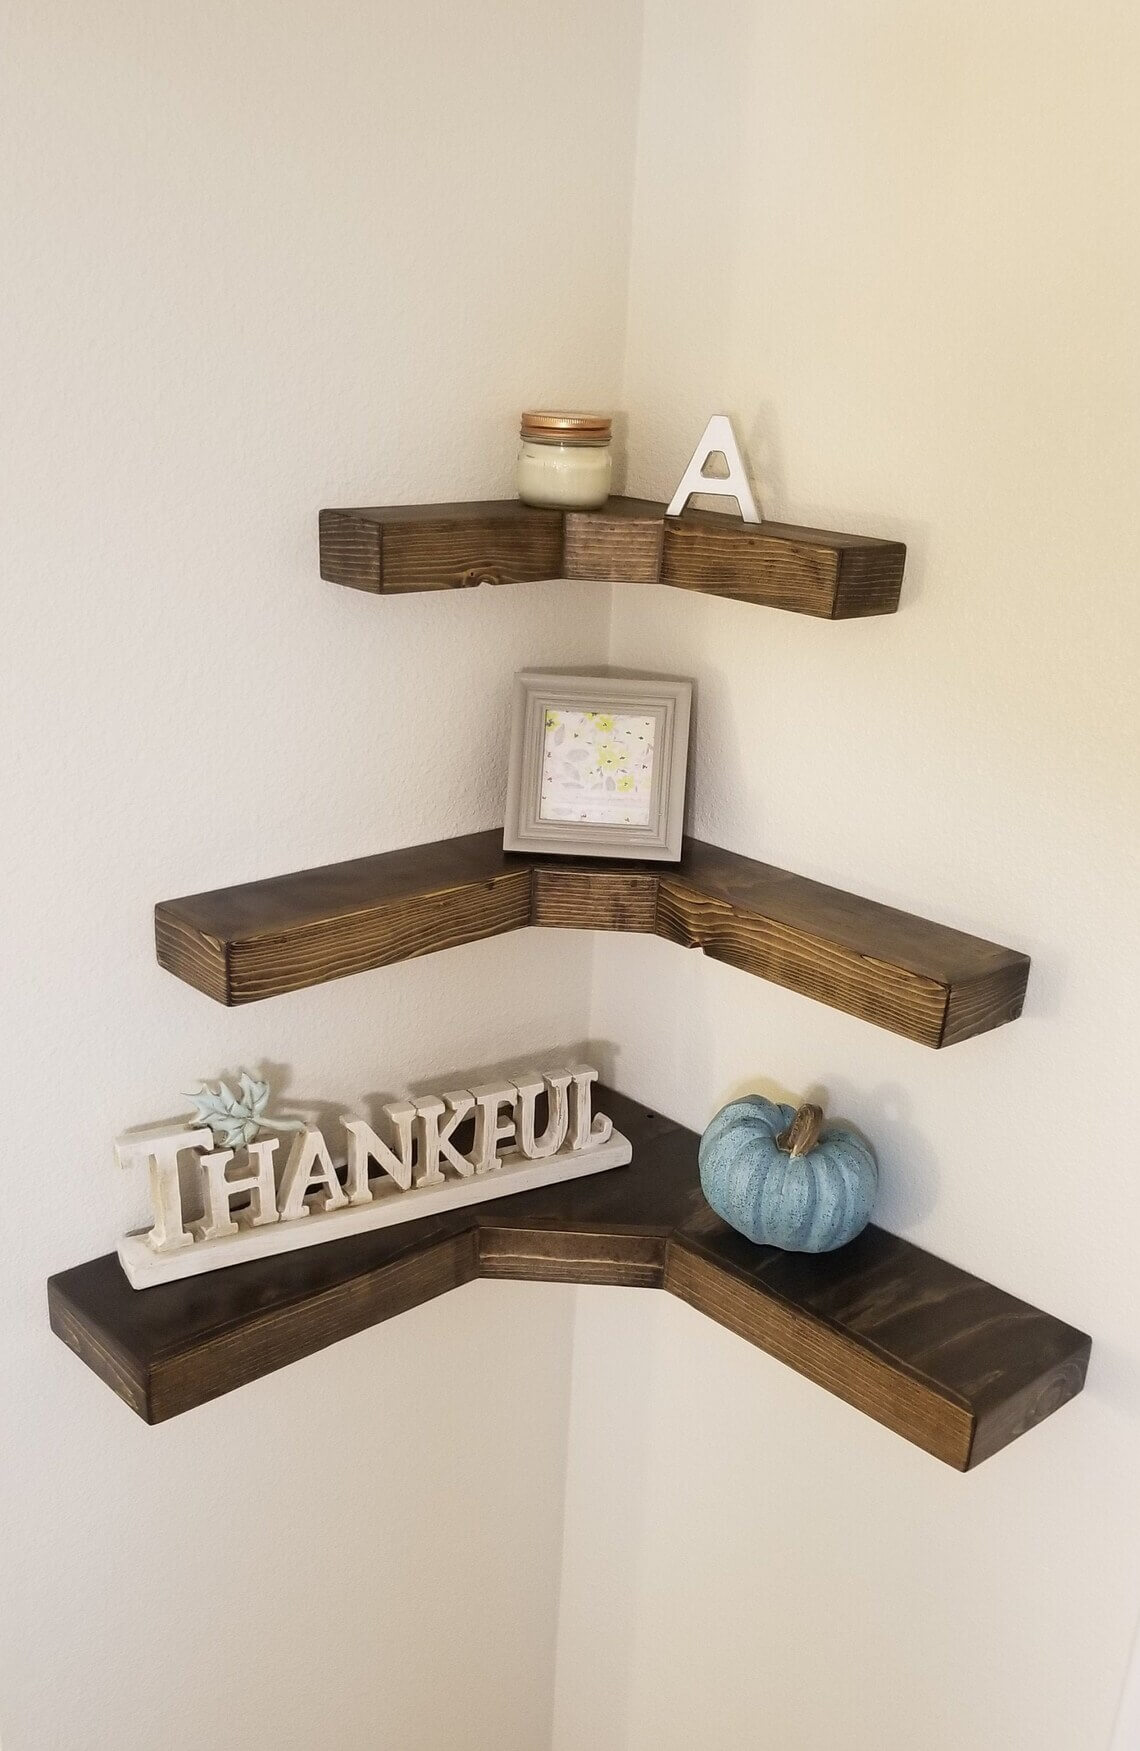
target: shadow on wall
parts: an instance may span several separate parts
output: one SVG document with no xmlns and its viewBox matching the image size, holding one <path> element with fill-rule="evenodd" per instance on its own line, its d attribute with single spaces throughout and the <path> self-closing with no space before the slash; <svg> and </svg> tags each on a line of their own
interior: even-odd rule
<svg viewBox="0 0 1140 1751">
<path fill-rule="evenodd" d="M 823 1074 L 806 1087 L 794 1089 L 759 1071 L 718 1090 L 703 1115 L 668 1112 L 699 1132 L 721 1106 L 753 1093 L 794 1107 L 807 1100 L 822 1106 L 826 1123 L 850 1129 L 862 1138 L 872 1150 L 891 1189 L 892 1229 L 904 1233 L 924 1219 L 938 1204 L 942 1179 L 937 1150 L 914 1121 L 914 1102 L 908 1087 L 893 1080 L 866 1088 L 842 1073 Z M 719 1072 L 716 1018 L 701 954 L 690 955 L 689 983 L 679 995 L 679 1009 L 687 1018 L 683 1044 L 677 1030 L 667 1042 L 672 1058 L 665 1068 L 667 1081 L 681 1087 L 717 1088 Z M 582 1047 L 586 1061 L 598 1067 L 603 1083 L 622 1085 L 621 1046 L 612 1040 L 595 1039 Z M 874 1134 L 870 1137 L 849 1113 L 874 1111 Z"/>
<path fill-rule="evenodd" d="M 941 1176 L 937 1153 L 925 1135 L 912 1123 L 913 1099 L 905 1087 L 895 1081 L 866 1089 L 840 1074 L 820 1078 L 804 1089 L 793 1090 L 762 1074 L 741 1080 L 724 1095 L 717 1106 L 756 1092 L 769 1099 L 795 1107 L 806 1100 L 822 1107 L 826 1125 L 839 1125 L 861 1137 L 874 1154 L 884 1175 L 890 1177 L 892 1198 L 892 1227 L 904 1233 L 937 1206 Z M 870 1136 L 848 1114 L 848 1108 L 865 1111 L 869 1108 L 875 1113 L 874 1136 Z"/>
</svg>

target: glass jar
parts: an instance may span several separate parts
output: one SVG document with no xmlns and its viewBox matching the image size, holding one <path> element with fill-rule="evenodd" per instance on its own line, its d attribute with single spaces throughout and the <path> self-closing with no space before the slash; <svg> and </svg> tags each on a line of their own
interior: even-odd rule
<svg viewBox="0 0 1140 1751">
<path fill-rule="evenodd" d="M 597 509 L 605 503 L 610 491 L 612 418 L 588 413 L 530 411 L 522 413 L 517 471 L 517 488 L 520 499 L 529 505 L 574 509 Z"/>
</svg>

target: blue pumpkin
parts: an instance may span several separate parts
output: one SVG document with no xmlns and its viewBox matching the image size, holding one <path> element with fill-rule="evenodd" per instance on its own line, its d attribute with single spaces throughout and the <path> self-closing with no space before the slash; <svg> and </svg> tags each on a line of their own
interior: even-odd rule
<svg viewBox="0 0 1140 1751">
<path fill-rule="evenodd" d="M 699 1152 L 700 1183 L 708 1203 L 719 1216 L 754 1243 L 772 1245 L 788 1251 L 816 1253 L 834 1250 L 852 1240 L 868 1224 L 877 1190 L 878 1176 L 875 1158 L 863 1140 L 849 1131 L 833 1128 L 821 1137 L 822 1111 L 810 1104 L 797 1109 L 753 1095 L 729 1103 L 717 1113 L 702 1136 Z"/>
</svg>

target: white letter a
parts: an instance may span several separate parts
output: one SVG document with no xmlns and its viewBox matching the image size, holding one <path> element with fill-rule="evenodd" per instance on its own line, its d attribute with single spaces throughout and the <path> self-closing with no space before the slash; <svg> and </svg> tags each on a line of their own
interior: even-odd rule
<svg viewBox="0 0 1140 1751">
<path fill-rule="evenodd" d="M 690 496 L 697 493 L 732 497 L 737 500 L 741 517 L 745 522 L 759 524 L 762 520 L 753 495 L 745 466 L 730 419 L 722 414 L 710 419 L 667 510 L 667 516 L 681 516 Z M 703 472 L 712 456 L 718 453 L 723 454 L 728 468 L 727 477 L 708 476 Z"/>
</svg>

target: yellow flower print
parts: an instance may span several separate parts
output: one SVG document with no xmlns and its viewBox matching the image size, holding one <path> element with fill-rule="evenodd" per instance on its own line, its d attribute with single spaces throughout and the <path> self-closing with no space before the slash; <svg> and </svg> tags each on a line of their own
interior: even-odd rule
<svg viewBox="0 0 1140 1751">
<path fill-rule="evenodd" d="M 605 714 L 591 714 L 593 718 L 594 727 L 599 731 L 607 734 L 613 732 L 615 725 L 613 716 Z"/>
<path fill-rule="evenodd" d="M 553 710 L 547 710 L 545 720 L 545 726 L 547 730 L 553 730 L 557 728 L 561 725 L 561 717 L 559 713 Z"/>
<path fill-rule="evenodd" d="M 617 779 L 616 783 L 618 792 L 629 792 L 633 790 L 635 785 L 635 780 L 632 774 L 626 773 L 622 773 Z"/>
<path fill-rule="evenodd" d="M 611 744 L 603 744 L 598 750 L 597 757 L 599 766 L 604 773 L 614 772 L 621 762 L 621 755 L 618 749 Z"/>
</svg>

